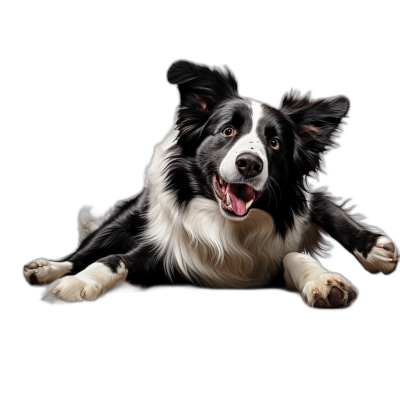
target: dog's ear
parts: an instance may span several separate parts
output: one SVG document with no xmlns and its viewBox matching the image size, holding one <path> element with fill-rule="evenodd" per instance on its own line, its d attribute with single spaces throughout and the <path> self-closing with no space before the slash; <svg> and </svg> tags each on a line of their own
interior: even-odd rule
<svg viewBox="0 0 400 400">
<path fill-rule="evenodd" d="M 177 84 L 181 98 L 181 107 L 187 107 L 202 112 L 208 112 L 212 110 L 215 105 L 224 99 L 237 96 L 237 83 L 231 71 L 227 68 L 224 70 L 216 68 L 210 68 L 206 66 L 196 64 L 186 61 L 181 60 L 172 64 L 168 71 L 167 76 L 168 81 L 173 84 Z"/>
<path fill-rule="evenodd" d="M 284 96 L 281 105 L 281 110 L 285 112 L 290 118 L 294 125 L 294 156 L 295 168 L 299 174 L 299 178 L 319 170 L 321 162 L 321 154 L 331 147 L 335 146 L 335 135 L 339 130 L 339 126 L 343 118 L 347 115 L 350 105 L 349 100 L 343 96 L 338 96 L 324 99 L 312 100 L 309 94 L 301 97 L 298 92 L 293 91 Z"/>
<path fill-rule="evenodd" d="M 178 111 L 176 124 L 179 131 L 179 138 L 186 137 L 183 141 L 194 140 L 201 137 L 202 128 L 207 121 L 212 111 L 217 104 L 229 98 L 237 97 L 237 82 L 232 72 L 228 69 L 211 68 L 186 61 L 177 61 L 168 69 L 167 78 L 170 83 L 177 84 L 180 94 L 180 105 Z M 191 138 L 187 137 L 186 133 L 190 133 Z"/>
</svg>

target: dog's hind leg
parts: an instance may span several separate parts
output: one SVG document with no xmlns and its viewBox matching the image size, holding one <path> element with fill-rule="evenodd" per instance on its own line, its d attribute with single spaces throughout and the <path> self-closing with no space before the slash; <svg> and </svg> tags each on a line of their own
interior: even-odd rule
<svg viewBox="0 0 400 400">
<path fill-rule="evenodd" d="M 57 297 L 63 300 L 71 302 L 80 301 L 84 299 L 89 300 L 94 300 L 114 286 L 118 281 L 125 280 L 128 273 L 128 271 L 124 264 L 120 261 L 115 260 L 117 263 L 111 266 L 101 260 L 92 264 L 74 276 L 67 276 L 62 278 L 49 287 L 46 293 L 45 298 Z"/>
<path fill-rule="evenodd" d="M 74 274 L 78 273 L 97 260 L 108 255 L 128 251 L 133 244 L 134 240 L 134 235 L 128 230 L 114 221 L 110 221 L 94 232 L 83 241 L 74 253 L 62 260 L 56 262 L 44 259 L 38 259 L 28 264 L 24 268 L 24 275 L 28 282 L 32 284 L 48 284 L 66 274 Z"/>
<path fill-rule="evenodd" d="M 72 254 L 59 261 L 52 261 L 42 258 L 25 265 L 23 272 L 25 277 L 30 284 L 45 284 L 50 283 L 66 274 L 77 274 L 96 261 L 111 254 L 126 253 L 130 251 L 136 244 L 139 235 L 142 230 L 145 223 L 144 213 L 147 206 L 147 188 L 140 195 L 124 203 L 117 208 L 114 213 L 103 222 L 100 227 L 93 232 L 83 240 L 77 250 Z"/>
<path fill-rule="evenodd" d="M 72 263 L 68 261 L 58 262 L 54 261 L 50 261 L 46 259 L 38 259 L 24 266 L 23 272 L 26 279 L 29 283 L 34 284 L 44 284 L 52 282 L 57 279 L 71 272 L 73 265 Z"/>
<path fill-rule="evenodd" d="M 57 297 L 66 301 L 72 302 L 84 300 L 94 300 L 114 286 L 119 280 L 127 280 L 131 283 L 144 286 L 151 286 L 160 284 L 183 283 L 188 283 L 185 279 L 176 273 L 173 277 L 168 276 L 164 268 L 163 260 L 154 248 L 148 245 L 142 244 L 128 254 L 118 254 L 108 256 L 97 261 L 85 269 L 74 276 L 69 276 L 62 278 L 54 283 L 47 292 L 45 298 Z"/>
<path fill-rule="evenodd" d="M 311 199 L 311 214 L 314 222 L 327 232 L 331 236 L 356 257 L 366 270 L 372 273 L 382 272 L 387 275 L 395 270 L 398 260 L 398 253 L 394 244 L 389 238 L 381 234 L 373 232 L 354 220 L 343 207 L 336 205 L 328 196 L 320 192 L 318 193 L 313 193 Z"/>
<path fill-rule="evenodd" d="M 307 254 L 299 253 L 288 253 L 283 260 L 284 272 L 284 276 L 286 287 L 290 289 L 297 289 L 302 295 L 309 306 L 321 308 L 335 308 L 349 305 L 357 296 L 356 290 L 348 280 L 339 274 L 326 271 L 316 260 Z"/>
</svg>

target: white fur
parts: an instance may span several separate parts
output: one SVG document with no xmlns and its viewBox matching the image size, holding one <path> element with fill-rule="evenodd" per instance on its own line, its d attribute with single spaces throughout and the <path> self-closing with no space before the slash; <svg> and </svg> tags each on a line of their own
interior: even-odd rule
<svg viewBox="0 0 400 400">
<path fill-rule="evenodd" d="M 396 248 L 393 252 L 378 246 L 390 243 L 393 243 L 390 239 L 384 236 L 380 236 L 377 242 L 377 246 L 373 247 L 371 251 L 368 255 L 366 260 L 360 252 L 354 251 L 355 255 L 367 271 L 374 273 L 382 272 L 385 274 L 389 274 L 395 270 L 398 258 L 398 254 Z"/>
<path fill-rule="evenodd" d="M 101 224 L 103 218 L 97 218 L 92 215 L 90 211 L 90 207 L 84 207 L 79 211 L 78 220 L 78 224 L 79 238 L 80 242 L 84 240 L 89 234 L 97 229 Z"/>
<path fill-rule="evenodd" d="M 239 155 L 245 153 L 251 153 L 259 157 L 263 163 L 263 169 L 261 173 L 255 177 L 253 179 L 251 186 L 253 186 L 255 190 L 261 191 L 263 189 L 268 177 L 268 163 L 265 149 L 259 137 L 256 132 L 258 122 L 262 115 L 262 108 L 260 103 L 252 101 L 252 128 L 251 132 L 245 135 L 237 141 L 224 158 L 221 164 L 219 174 L 226 182 L 236 182 L 242 178 L 237 169 L 236 160 Z"/>
<path fill-rule="evenodd" d="M 318 275 L 327 271 L 313 258 L 306 254 L 302 254 L 297 252 L 293 252 L 286 255 L 284 258 L 283 262 L 285 270 L 285 281 L 292 290 L 295 286 L 299 292 L 302 292 L 307 283 L 314 279 Z M 289 286 L 289 283 L 293 283 L 293 287 Z"/>
<path fill-rule="evenodd" d="M 147 183 L 150 189 L 150 205 L 148 215 L 149 225 L 145 239 L 156 247 L 165 257 L 165 267 L 168 275 L 172 276 L 174 265 L 188 280 L 196 280 L 205 285 L 213 287 L 256 287 L 267 285 L 281 267 L 284 256 L 289 252 L 301 251 L 307 246 L 311 252 L 317 243 L 305 243 L 306 231 L 311 229 L 313 225 L 304 219 L 295 216 L 295 227 L 287 233 L 284 241 L 281 236 L 275 233 L 273 219 L 268 213 L 257 209 L 250 210 L 248 218 L 241 221 L 232 221 L 222 215 L 218 202 L 203 198 L 194 198 L 184 212 L 177 207 L 174 194 L 165 190 L 164 186 L 165 178 L 163 171 L 166 156 L 170 154 L 170 148 L 175 136 L 170 136 L 165 143 L 157 147 L 149 170 Z M 312 237 L 318 240 L 318 234 Z"/>
<path fill-rule="evenodd" d="M 283 261 L 285 271 L 284 276 L 286 284 L 292 289 L 296 288 L 302 295 L 309 306 L 314 306 L 318 299 L 323 299 L 328 307 L 330 307 L 329 298 L 329 294 L 334 286 L 343 292 L 343 306 L 348 306 L 349 294 L 356 291 L 349 281 L 339 274 L 327 272 L 316 260 L 307 254 L 295 253 L 291 253 L 286 255 Z"/>
<path fill-rule="evenodd" d="M 80 301 L 84 299 L 89 300 L 95 300 L 103 293 L 112 288 L 118 281 L 126 279 L 127 274 L 127 270 L 121 261 L 121 264 L 115 273 L 107 266 L 97 261 L 96 263 L 92 264 L 81 272 L 74 276 L 65 277 L 53 284 L 47 291 L 44 297 L 47 299 L 51 298 L 55 296 L 63 300 L 70 302 Z"/>
</svg>

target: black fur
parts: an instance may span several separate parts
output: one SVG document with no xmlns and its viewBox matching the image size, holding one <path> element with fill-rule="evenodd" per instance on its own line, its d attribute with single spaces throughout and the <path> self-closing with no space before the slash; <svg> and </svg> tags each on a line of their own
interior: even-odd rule
<svg viewBox="0 0 400 400">
<path fill-rule="evenodd" d="M 105 220 L 100 227 L 83 240 L 76 252 L 59 261 L 68 261 L 73 264 L 72 275 L 76 274 L 94 262 L 101 262 L 115 272 L 123 261 L 129 270 L 127 281 L 138 285 L 147 286 L 172 283 L 170 278 L 166 276 L 163 266 L 162 255 L 158 254 L 154 248 L 141 242 L 147 225 L 146 214 L 148 207 L 148 201 L 149 191 L 146 187 L 138 196 L 120 203 Z M 173 282 L 182 284 L 188 282 L 176 271 L 173 275 Z"/>
<path fill-rule="evenodd" d="M 317 224 L 352 254 L 356 250 L 362 254 L 365 259 L 376 244 L 380 234 L 373 232 L 349 216 L 348 211 L 344 209 L 343 205 L 336 205 L 330 197 L 323 192 L 315 192 L 312 196 L 310 213 L 313 219 Z"/>
<path fill-rule="evenodd" d="M 342 96 L 312 101 L 309 95 L 301 97 L 298 93 L 293 91 L 283 97 L 280 109 L 264 104 L 262 117 L 256 128 L 256 132 L 266 151 L 268 162 L 268 179 L 259 198 L 255 201 L 253 207 L 263 210 L 273 217 L 275 224 L 275 233 L 285 238 L 288 231 L 294 225 L 294 215 L 309 218 L 351 252 L 358 251 L 366 258 L 380 235 L 372 232 L 353 220 L 345 209 L 337 205 L 323 192 L 310 194 L 311 200 L 308 205 L 305 196 L 307 192 L 306 177 L 320 169 L 322 153 L 335 145 L 334 139 L 339 131 L 340 124 L 349 111 L 349 100 Z M 166 178 L 166 189 L 172 192 L 183 213 L 193 199 L 200 196 L 216 201 L 212 179 L 213 174 L 218 173 L 220 164 L 230 149 L 253 128 L 251 101 L 238 95 L 236 79 L 230 71 L 198 65 L 185 61 L 178 61 L 172 65 L 168 72 L 168 82 L 179 85 L 180 105 L 177 113 L 176 128 L 179 132 L 165 168 Z M 145 234 L 148 227 L 149 189 L 145 188 L 139 195 L 118 205 L 97 230 L 84 239 L 76 252 L 63 259 L 73 264 L 72 274 L 76 274 L 94 262 L 100 261 L 115 272 L 122 263 L 128 270 L 128 282 L 147 286 L 172 282 L 164 268 L 163 254 L 145 240 Z M 225 126 L 233 126 L 237 134 L 232 137 L 226 137 L 221 134 Z M 171 280 L 175 283 L 187 282 L 176 270 Z M 272 149 L 269 143 L 271 139 L 277 139 L 282 147 L 277 151 Z"/>
<path fill-rule="evenodd" d="M 92 263 L 111 254 L 123 254 L 128 252 L 138 245 L 138 241 L 145 228 L 146 222 L 145 214 L 148 208 L 148 189 L 146 188 L 138 195 L 133 198 L 123 202 L 115 207 L 115 208 L 108 218 L 102 223 L 100 227 L 83 240 L 78 249 L 72 254 L 62 260 L 72 262 L 73 266 L 71 274 L 75 274 L 81 271 Z"/>
</svg>

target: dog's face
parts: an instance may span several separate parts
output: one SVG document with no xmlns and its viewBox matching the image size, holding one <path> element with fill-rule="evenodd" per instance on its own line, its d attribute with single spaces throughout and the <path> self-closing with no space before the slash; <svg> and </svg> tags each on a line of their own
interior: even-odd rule
<svg viewBox="0 0 400 400">
<path fill-rule="evenodd" d="M 293 143 L 290 126 L 278 112 L 266 105 L 247 99 L 239 99 L 229 100 L 218 106 L 210 116 L 209 121 L 205 128 L 205 136 L 196 153 L 198 164 L 207 176 L 212 178 L 212 186 L 225 216 L 236 219 L 244 218 L 264 192 L 271 191 L 270 184 L 275 180 L 274 185 L 282 186 L 287 182 L 289 169 L 288 161 L 293 148 Z"/>
<path fill-rule="evenodd" d="M 202 195 L 217 200 L 224 215 L 228 218 L 238 220 L 244 219 L 252 207 L 268 210 L 272 207 L 275 211 L 285 204 L 295 211 L 296 196 L 301 196 L 304 178 L 313 171 L 317 171 L 320 165 L 320 155 L 325 149 L 333 144 L 333 135 L 339 124 L 348 111 L 349 103 L 345 97 L 337 97 L 323 100 L 311 101 L 308 95 L 301 98 L 296 92 L 285 96 L 279 109 L 238 95 L 236 81 L 230 71 L 223 71 L 193 64 L 185 61 L 180 61 L 172 65 L 168 73 L 169 82 L 178 84 L 181 100 L 177 118 L 178 144 L 181 150 L 180 156 L 191 161 L 192 169 L 197 169 L 196 179 L 197 195 Z"/>
</svg>

